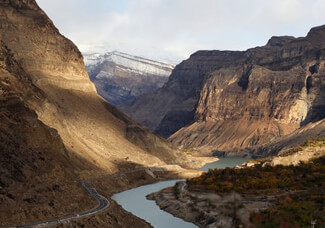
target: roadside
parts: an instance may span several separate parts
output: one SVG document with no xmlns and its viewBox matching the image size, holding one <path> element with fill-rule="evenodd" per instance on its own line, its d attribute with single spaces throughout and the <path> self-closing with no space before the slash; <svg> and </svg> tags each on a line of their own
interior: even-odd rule
<svg viewBox="0 0 325 228">
<path fill-rule="evenodd" d="M 109 205 L 109 203 L 107 199 L 101 195 L 93 188 L 89 186 L 88 182 L 85 180 L 81 182 L 82 186 L 88 191 L 89 195 L 95 199 L 96 199 L 97 203 L 98 203 L 97 206 L 89 210 L 75 214 L 74 214 L 59 218 L 55 218 L 50 220 L 38 222 L 31 223 L 23 225 L 13 226 L 14 227 L 20 228 L 39 227 L 45 227 L 56 226 L 57 224 L 70 222 L 73 219 L 80 219 L 80 218 L 96 214 L 97 213 L 106 209 Z"/>
<path fill-rule="evenodd" d="M 110 206 L 105 210 L 93 216 L 76 220 L 72 220 L 69 224 L 62 224 L 57 227 L 99 227 L 119 227 L 123 228 L 127 227 L 138 228 L 153 227 L 145 221 L 124 210 L 123 208 L 110 198 L 113 194 L 144 185 L 166 180 L 189 178 L 196 177 L 203 173 L 201 171 L 184 169 L 178 166 L 172 166 L 165 166 L 146 168 L 129 172 L 120 173 L 107 177 L 90 181 L 90 185 L 94 187 L 105 197 L 109 200 Z"/>
<path fill-rule="evenodd" d="M 96 199 L 98 205 L 92 209 L 70 215 L 41 222 L 37 222 L 13 227 L 95 227 L 152 227 L 148 223 L 143 220 L 124 210 L 123 208 L 110 198 L 113 194 L 144 185 L 160 181 L 172 179 L 189 178 L 199 176 L 203 171 L 184 169 L 177 165 L 167 165 L 165 166 L 145 167 L 123 172 L 116 173 L 112 175 L 81 181 L 82 185 L 92 197 Z M 205 159 L 204 161 L 209 161 L 209 159 Z M 214 161 L 215 159 L 210 160 Z"/>
</svg>

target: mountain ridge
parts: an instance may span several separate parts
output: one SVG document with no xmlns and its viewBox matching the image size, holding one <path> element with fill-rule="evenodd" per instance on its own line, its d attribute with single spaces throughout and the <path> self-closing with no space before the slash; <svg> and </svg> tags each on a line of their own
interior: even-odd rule
<svg viewBox="0 0 325 228">
<path fill-rule="evenodd" d="M 91 80 L 95 83 L 98 93 L 108 101 L 114 105 L 119 106 L 126 101 L 131 100 L 140 95 L 154 91 L 161 87 L 168 79 L 174 66 L 174 65 L 164 63 L 141 57 L 131 55 L 117 51 L 100 54 L 84 54 L 87 69 Z"/>
<path fill-rule="evenodd" d="M 137 60 L 142 63 L 147 63 L 155 66 L 155 65 L 160 67 L 163 69 L 167 69 L 172 70 L 175 66 L 172 64 L 162 62 L 138 56 L 133 55 L 118 51 L 114 50 L 116 51 L 108 52 L 103 53 L 105 54 L 96 53 L 88 54 L 84 54 L 84 59 L 86 67 L 87 66 L 103 63 L 105 61 L 113 61 L 114 57 L 118 57 L 125 58 L 131 60 Z M 151 72 L 145 71 L 144 73 L 150 74 L 148 73 L 165 76 L 169 76 L 169 70 L 167 73 L 163 71 L 157 74 L 156 72 Z"/>
<path fill-rule="evenodd" d="M 174 143 L 182 148 L 192 148 L 206 151 L 223 150 L 233 150 L 246 148 L 269 142 L 274 139 L 292 133 L 308 123 L 324 118 L 323 88 L 324 72 L 324 48 L 325 26 L 320 26 L 310 30 L 306 37 L 298 38 L 287 36 L 270 38 L 266 45 L 249 49 L 245 51 L 197 51 L 186 60 L 176 66 L 167 83 L 157 92 L 139 97 L 125 110 L 131 117 L 144 124 L 159 134 L 170 139 Z"/>
</svg>

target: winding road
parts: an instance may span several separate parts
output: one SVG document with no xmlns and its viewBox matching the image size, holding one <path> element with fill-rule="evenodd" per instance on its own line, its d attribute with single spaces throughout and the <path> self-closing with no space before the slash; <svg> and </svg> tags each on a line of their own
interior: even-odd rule
<svg viewBox="0 0 325 228">
<path fill-rule="evenodd" d="M 52 219 L 45 221 L 38 222 L 21 225 L 4 227 L 0 227 L 1 228 L 31 228 L 44 227 L 57 224 L 70 222 L 73 219 L 77 219 L 98 213 L 106 209 L 109 205 L 109 201 L 103 196 L 98 193 L 94 188 L 90 187 L 87 180 L 82 180 L 84 181 L 81 181 L 82 186 L 87 190 L 90 195 L 91 196 L 97 200 L 98 204 L 97 206 L 92 209 L 77 214 L 69 215 L 64 217 Z M 150 173 L 154 170 L 159 170 L 167 167 L 168 165 L 164 166 L 160 166 L 146 167 L 136 169 L 129 171 L 119 172 L 112 175 L 104 176 L 105 177 L 90 179 L 93 180 L 98 180 L 105 179 L 109 177 L 111 177 L 116 178 L 121 176 L 121 175 L 142 171 L 148 171 L 150 176 L 155 174 Z"/>
<path fill-rule="evenodd" d="M 87 190 L 90 195 L 91 196 L 97 200 L 98 204 L 95 208 L 76 214 L 63 217 L 49 220 L 45 221 L 32 223 L 23 225 L 16 226 L 12 226 L 9 228 L 17 227 L 15 228 L 40 227 L 45 227 L 45 226 L 68 222 L 73 219 L 88 216 L 102 211 L 108 207 L 109 205 L 109 201 L 103 196 L 98 193 L 94 188 L 90 187 L 87 181 L 88 180 L 83 180 L 81 183 L 83 187 Z"/>
</svg>

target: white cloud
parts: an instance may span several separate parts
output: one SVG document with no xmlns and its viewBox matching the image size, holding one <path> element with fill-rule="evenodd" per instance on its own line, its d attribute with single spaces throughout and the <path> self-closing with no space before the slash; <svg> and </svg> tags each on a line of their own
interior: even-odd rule
<svg viewBox="0 0 325 228">
<path fill-rule="evenodd" d="M 82 51 L 88 51 L 111 50 L 116 49 L 127 52 L 157 59 L 179 61 L 185 58 L 198 49 L 220 49 L 243 50 L 255 46 L 265 44 L 272 35 L 284 35 L 305 36 L 310 28 L 325 23 L 325 0 L 195 0 L 124 0 L 123 9 L 115 10 L 121 0 L 36 0 L 49 15 L 62 33 L 74 41 Z"/>
</svg>

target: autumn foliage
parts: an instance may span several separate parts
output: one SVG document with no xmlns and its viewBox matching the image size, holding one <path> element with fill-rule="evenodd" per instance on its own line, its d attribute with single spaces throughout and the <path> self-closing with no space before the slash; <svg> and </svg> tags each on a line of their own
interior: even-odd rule
<svg viewBox="0 0 325 228">
<path fill-rule="evenodd" d="M 275 189 L 284 190 L 301 190 L 313 187 L 319 188 L 320 187 L 325 187 L 325 157 L 321 158 L 308 163 L 303 163 L 298 166 L 274 166 L 276 167 L 268 166 L 262 167 L 262 165 L 257 165 L 254 167 L 235 169 L 231 168 L 210 170 L 199 177 L 191 179 L 187 181 L 188 185 L 191 190 L 202 190 L 218 192 L 227 192 L 231 191 L 242 192 L 249 190 Z"/>
<path fill-rule="evenodd" d="M 221 194 L 234 191 L 244 194 L 260 196 L 263 195 L 270 195 L 273 199 L 273 205 L 265 210 L 261 212 L 256 213 L 251 216 L 251 221 L 254 227 L 286 227 L 290 228 L 299 227 L 309 227 L 312 220 L 317 219 L 317 227 L 325 227 L 325 157 L 321 157 L 313 161 L 295 166 L 274 166 L 276 167 L 257 165 L 253 167 L 237 169 L 231 168 L 210 170 L 201 176 L 187 181 L 190 190 L 195 191 L 203 191 L 214 192 Z M 307 143 L 319 144 L 320 142 L 311 141 Z"/>
</svg>

